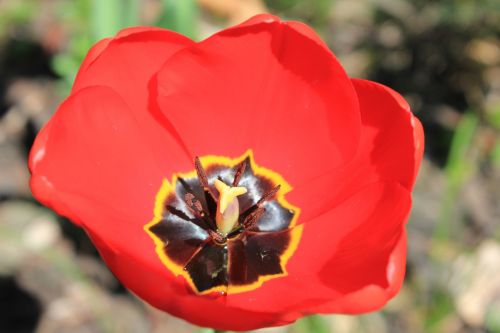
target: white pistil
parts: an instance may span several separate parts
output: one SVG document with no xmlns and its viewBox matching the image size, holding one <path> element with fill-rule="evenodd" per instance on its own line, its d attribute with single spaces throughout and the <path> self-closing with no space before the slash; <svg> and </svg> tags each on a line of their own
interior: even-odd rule
<svg viewBox="0 0 500 333">
<path fill-rule="evenodd" d="M 216 222 L 218 230 L 222 235 L 226 236 L 234 227 L 238 221 L 239 215 L 239 204 L 237 196 L 244 194 L 248 191 L 245 187 L 232 187 L 227 185 L 223 182 L 217 179 L 215 181 L 215 186 L 219 193 L 219 198 L 217 203 Z"/>
</svg>

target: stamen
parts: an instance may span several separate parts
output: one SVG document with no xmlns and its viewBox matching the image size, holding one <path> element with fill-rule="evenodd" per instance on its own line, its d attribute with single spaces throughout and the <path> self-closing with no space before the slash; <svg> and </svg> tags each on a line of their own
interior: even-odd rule
<svg viewBox="0 0 500 333">
<path fill-rule="evenodd" d="M 190 193 L 186 193 L 184 199 L 185 202 L 190 212 L 199 220 L 203 221 L 206 226 L 210 229 L 216 230 L 216 226 L 214 220 L 207 214 L 203 208 L 202 204 L 198 198 L 194 194 Z"/>
<path fill-rule="evenodd" d="M 190 210 L 195 216 L 199 218 L 203 218 L 205 215 L 201 202 L 196 198 L 194 194 L 190 193 L 186 193 L 184 199 L 185 202 Z"/>
<path fill-rule="evenodd" d="M 199 181 L 204 190 L 204 191 L 209 193 L 213 200 L 217 201 L 217 197 L 216 196 L 211 189 L 209 185 L 207 176 L 199 158 L 195 156 L 195 167 Z"/>
<path fill-rule="evenodd" d="M 226 238 L 224 236 L 217 232 L 213 230 L 209 229 L 208 232 L 210 236 L 216 243 L 223 244 L 226 240 Z"/>
<path fill-rule="evenodd" d="M 265 208 L 261 206 L 256 209 L 252 211 L 249 215 L 247 215 L 242 223 L 244 229 L 249 230 L 253 229 L 255 226 L 257 222 L 262 216 L 265 212 Z"/>
<path fill-rule="evenodd" d="M 273 200 L 276 194 L 279 190 L 281 186 L 282 185 L 277 185 L 275 188 L 269 191 L 262 196 L 255 205 L 259 207 L 266 201 L 268 201 Z"/>
<path fill-rule="evenodd" d="M 234 187 L 238 186 L 239 182 L 245 171 L 246 167 L 246 160 L 243 160 L 238 166 L 235 173 L 234 179 L 232 185 Z"/>
<path fill-rule="evenodd" d="M 260 218 L 261 218 L 265 211 L 263 204 L 267 201 L 273 200 L 275 196 L 280 189 L 281 185 L 277 185 L 277 186 L 264 194 L 254 205 L 250 207 L 241 214 L 243 220 L 241 223 L 244 229 L 249 230 L 253 229 Z"/>
</svg>

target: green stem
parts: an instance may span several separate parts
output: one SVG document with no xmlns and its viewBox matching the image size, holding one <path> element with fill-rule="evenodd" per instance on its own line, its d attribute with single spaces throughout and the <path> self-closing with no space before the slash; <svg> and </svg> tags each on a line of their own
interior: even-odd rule
<svg viewBox="0 0 500 333">
<path fill-rule="evenodd" d="M 458 196 L 464 184 L 472 172 L 474 167 L 468 155 L 474 139 L 475 132 L 479 124 L 479 120 L 475 113 L 469 111 L 463 115 L 457 128 L 454 133 L 448 158 L 445 168 L 446 186 L 444 192 L 440 214 L 437 223 L 434 228 L 433 235 L 433 244 L 441 244 L 451 239 L 451 230 L 454 210 Z"/>
</svg>

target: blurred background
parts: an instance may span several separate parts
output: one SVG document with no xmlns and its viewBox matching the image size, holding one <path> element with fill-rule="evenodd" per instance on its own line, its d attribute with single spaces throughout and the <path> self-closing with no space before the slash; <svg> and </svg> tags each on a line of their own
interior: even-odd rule
<svg viewBox="0 0 500 333">
<path fill-rule="evenodd" d="M 27 155 L 36 134 L 68 92 L 80 63 L 91 45 L 101 38 L 114 35 L 121 28 L 134 25 L 155 25 L 171 29 L 200 40 L 221 29 L 261 12 L 271 12 L 284 18 L 303 21 L 314 27 L 337 55 L 350 76 L 367 78 L 386 84 L 404 95 L 423 124 L 426 136 L 426 153 L 414 194 L 414 208 L 408 225 L 409 249 L 406 281 L 399 295 L 381 311 L 361 316 L 316 316 L 304 319 L 291 326 L 258 331 L 271 333 L 340 332 L 500 332 L 500 1 L 496 0 L 272 0 L 0 0 L 0 332 L 179 332 L 199 332 L 198 328 L 151 308 L 129 294 L 108 271 L 84 233 L 36 202 L 31 196 L 28 184 Z"/>
</svg>

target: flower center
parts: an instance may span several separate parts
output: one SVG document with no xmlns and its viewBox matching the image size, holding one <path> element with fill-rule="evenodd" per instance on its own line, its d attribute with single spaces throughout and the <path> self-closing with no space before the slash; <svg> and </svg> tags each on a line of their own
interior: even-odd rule
<svg viewBox="0 0 500 333">
<path fill-rule="evenodd" d="M 144 226 L 144 230 L 150 235 L 156 245 L 156 253 L 165 266 L 176 276 L 182 275 L 195 294 L 221 293 L 226 294 L 243 292 L 258 288 L 264 281 L 286 275 L 286 264 L 298 245 L 303 227 L 295 225 L 300 210 L 286 201 L 284 195 L 292 189 L 282 176 L 275 172 L 255 164 L 251 149 L 235 160 L 221 156 L 205 156 L 195 159 L 195 170 L 187 173 L 175 173 L 171 182 L 165 180 L 156 197 L 154 219 Z"/>
<path fill-rule="evenodd" d="M 253 205 L 240 213 L 240 207 L 238 197 L 248 192 L 246 187 L 238 186 L 242 176 L 247 168 L 247 161 L 243 160 L 236 169 L 234 177 L 232 181 L 232 185 L 228 185 L 219 178 L 215 179 L 214 185 L 218 192 L 218 196 L 211 188 L 206 171 L 203 167 L 199 158 L 195 157 L 195 167 L 198 180 L 200 185 L 204 191 L 204 197 L 207 203 L 208 208 L 206 212 L 201 203 L 201 198 L 196 198 L 195 194 L 191 192 L 186 193 L 185 197 L 185 201 L 192 213 L 206 220 L 207 225 L 211 227 L 207 230 L 216 243 L 225 244 L 228 237 L 233 237 L 245 230 L 252 230 L 264 212 L 264 203 L 273 199 L 279 190 L 281 186 L 280 184 L 268 191 Z M 210 207 L 216 207 L 215 213 Z"/>
</svg>

